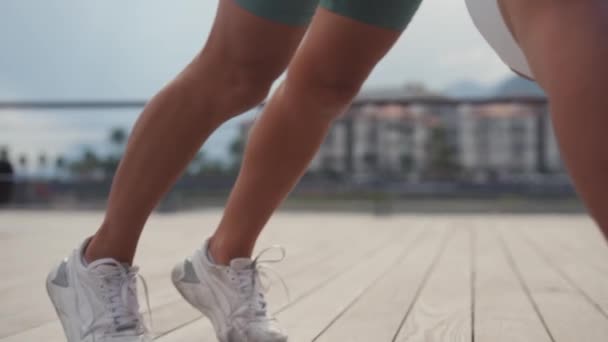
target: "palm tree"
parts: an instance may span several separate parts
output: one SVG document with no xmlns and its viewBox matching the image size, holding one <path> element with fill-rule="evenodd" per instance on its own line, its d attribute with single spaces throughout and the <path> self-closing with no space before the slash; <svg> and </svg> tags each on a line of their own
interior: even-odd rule
<svg viewBox="0 0 608 342">
<path fill-rule="evenodd" d="M 26 154 L 21 154 L 18 159 L 19 168 L 20 168 L 22 174 L 27 175 L 28 159 Z"/>
<path fill-rule="evenodd" d="M 82 161 L 83 169 L 87 172 L 92 172 L 96 170 L 99 166 L 99 159 L 95 153 L 92 149 L 86 149 L 84 152 Z"/>
<path fill-rule="evenodd" d="M 102 163 L 94 151 L 90 148 L 86 148 L 83 152 L 81 159 L 74 162 L 70 165 L 70 170 L 79 176 L 90 176 L 100 169 Z"/>
<path fill-rule="evenodd" d="M 66 162 L 64 157 L 62 156 L 58 156 L 55 161 L 55 168 L 58 170 L 62 170 L 65 168 Z"/>
<path fill-rule="evenodd" d="M 48 163 L 48 159 L 47 155 L 43 152 L 41 152 L 38 157 L 38 166 L 39 176 L 43 177 L 47 176 L 45 174 L 47 170 Z"/>
<path fill-rule="evenodd" d="M 125 129 L 117 127 L 118 128 L 113 128 L 110 133 L 110 143 L 114 146 L 116 154 L 120 155 L 122 152 L 125 143 L 127 139 L 127 134 L 125 130 Z"/>
<path fill-rule="evenodd" d="M 118 146 L 120 146 L 124 145 L 127 136 L 126 131 L 122 128 L 113 128 L 110 135 L 110 141 L 114 144 Z"/>
<path fill-rule="evenodd" d="M 124 146 L 126 142 L 127 138 L 127 133 L 124 128 L 117 127 L 110 130 L 109 141 L 113 147 L 112 151 L 108 157 L 102 162 L 102 167 L 107 176 L 115 173 L 123 153 L 124 153 Z"/>
<path fill-rule="evenodd" d="M 0 149 L 0 161 L 7 161 L 11 158 L 9 158 L 9 154 L 8 147 L 4 146 L 1 148 Z"/>
<path fill-rule="evenodd" d="M 188 173 L 192 175 L 195 175 L 200 173 L 206 160 L 206 157 L 204 151 L 199 151 L 193 158 L 190 163 L 187 169 Z"/>
<path fill-rule="evenodd" d="M 9 160 L 9 155 L 7 146 L 0 148 L 0 205 L 9 203 L 12 197 L 14 185 L 14 170 Z"/>
<path fill-rule="evenodd" d="M 55 160 L 55 168 L 56 174 L 58 178 L 62 178 L 64 174 L 66 166 L 66 161 L 64 157 L 62 156 L 58 156 Z"/>
<path fill-rule="evenodd" d="M 18 162 L 20 166 L 20 167 L 26 168 L 28 163 L 27 160 L 27 156 L 25 154 L 21 154 L 19 157 Z"/>
<path fill-rule="evenodd" d="M 240 167 L 242 160 L 246 143 L 245 138 L 242 134 L 239 134 L 231 143 L 229 147 L 229 151 L 231 158 L 231 167 L 233 171 L 237 171 Z"/>
</svg>

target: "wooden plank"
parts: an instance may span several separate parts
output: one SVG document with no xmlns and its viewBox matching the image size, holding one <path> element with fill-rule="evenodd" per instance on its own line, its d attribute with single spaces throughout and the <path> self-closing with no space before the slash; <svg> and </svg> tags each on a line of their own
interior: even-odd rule
<svg viewBox="0 0 608 342">
<path fill-rule="evenodd" d="M 62 340 L 62 332 L 55 314 L 43 288 L 46 275 L 49 269 L 79 243 L 87 235 L 92 233 L 99 215 L 89 215 L 75 214 L 72 220 L 70 215 L 49 215 L 46 225 L 40 226 L 36 216 L 32 217 L 24 216 L 22 221 L 16 220 L 23 229 L 13 234 L 11 253 L 19 253 L 18 249 L 24 245 L 28 245 L 36 251 L 37 255 L 45 255 L 44 260 L 34 267 L 26 279 L 27 283 L 2 291 L 3 302 L 2 311 L 11 317 L 1 321 L 9 327 L 2 326 L 3 341 L 31 341 L 33 336 L 45 336 L 46 340 L 56 339 Z M 152 219 L 152 226 L 142 240 L 144 252 L 137 256 L 148 266 L 144 266 L 142 271 L 148 282 L 153 307 L 163 307 L 179 298 L 176 291 L 167 286 L 169 273 L 173 263 L 183 257 L 180 246 L 184 242 L 177 239 L 173 245 L 166 235 L 171 231 L 157 229 Z M 28 268 L 28 261 L 35 258 L 17 258 L 14 266 Z M 13 278 L 20 278 L 12 271 Z M 157 241 L 165 242 L 159 245 Z M 190 308 L 184 305 L 184 310 Z M 50 239 L 55 242 L 49 244 Z M 16 321 L 20 323 L 10 325 Z"/>
<path fill-rule="evenodd" d="M 376 217 L 365 215 L 287 213 L 275 215 L 261 238 L 259 247 L 277 243 L 287 246 L 288 258 L 276 267 L 291 289 L 293 303 L 279 307 L 279 317 L 291 332 L 291 340 L 300 341 L 314 340 L 375 341 L 390 340 L 400 315 L 404 323 L 396 340 L 419 341 L 458 341 L 467 339 L 465 331 L 475 328 L 476 334 L 468 337 L 480 341 L 548 341 L 538 326 L 544 324 L 557 342 L 608 340 L 608 321 L 602 313 L 607 306 L 608 248 L 591 221 L 581 216 L 464 216 L 454 217 L 404 216 Z M 11 261 L 0 265 L 0 270 L 5 276 L 0 284 L 0 342 L 65 341 L 42 286 L 49 268 L 95 228 L 101 217 L 100 213 L 16 212 L 0 212 L 0 258 Z M 168 273 L 173 264 L 191 252 L 212 231 L 222 212 L 211 212 L 153 216 L 147 228 L 138 253 L 138 261 L 149 284 L 156 331 L 163 335 L 158 340 L 166 342 L 215 341 L 214 334 L 206 319 L 184 302 L 170 284 Z M 424 263 L 433 264 L 432 246 L 440 236 L 435 232 L 407 252 L 412 254 L 401 259 L 399 248 L 412 241 L 425 221 L 432 226 L 458 231 L 443 253 L 432 273 L 424 274 Z M 457 227 L 479 225 L 475 254 L 469 254 L 467 233 Z M 285 295 L 277 287 L 268 296 L 271 305 L 285 303 Z M 510 228 L 496 239 L 488 228 L 496 225 Z M 475 293 L 474 314 L 471 309 L 471 293 Z M 475 259 L 476 271 L 471 275 L 471 259 Z M 404 320 L 409 303 L 413 307 Z M 470 287 L 473 274 L 475 287 Z"/>
<path fill-rule="evenodd" d="M 359 297 L 380 277 L 385 273 L 404 252 L 409 243 L 414 237 L 410 235 L 397 234 L 392 241 L 388 242 L 378 253 L 370 257 L 360 259 L 357 266 L 317 291 L 314 295 L 306 298 L 287 310 L 280 313 L 278 317 L 289 333 L 292 339 L 298 341 L 309 341 L 314 339 L 333 319 L 339 315 L 355 300 Z"/>
<path fill-rule="evenodd" d="M 530 229 L 530 232 L 534 232 L 539 238 L 542 236 L 543 244 L 550 244 L 559 247 L 563 254 L 568 254 L 571 258 L 583 261 L 590 267 L 592 267 L 599 273 L 608 276 L 608 263 L 605 262 L 608 258 L 608 246 L 605 240 L 594 223 L 587 220 L 570 220 L 560 223 L 553 220 L 547 220 L 540 225 L 537 229 Z"/>
<path fill-rule="evenodd" d="M 421 342 L 444 341 L 471 341 L 471 277 L 472 273 L 470 255 L 470 231 L 456 228 L 457 232 L 449 242 L 435 269 L 432 273 L 401 328 L 397 333 L 394 341 Z"/>
<path fill-rule="evenodd" d="M 0 288 L 0 298 L 3 302 L 0 306 L 0 338 L 30 328 L 39 326 L 53 319 L 55 314 L 50 305 L 40 305 L 49 303 L 44 290 L 44 284 L 47 273 L 54 264 L 58 262 L 76 245 L 77 237 L 63 239 L 67 232 L 72 231 L 71 227 L 62 227 L 52 220 L 43 220 L 44 216 L 21 214 L 22 216 L 10 217 L 6 220 L 1 220 L 4 233 L 0 242 L 1 246 L 0 251 L 2 259 L 11 261 L 0 263 L 0 271 L 3 275 L 2 288 Z M 75 217 L 74 224 L 83 223 L 92 225 L 92 220 Z M 50 234 L 51 230 L 58 235 Z"/>
<path fill-rule="evenodd" d="M 575 289 L 593 306 L 608 320 L 608 275 L 598 272 L 586 262 L 580 259 L 575 258 L 565 253 L 557 246 L 547 241 L 540 244 L 538 235 L 532 236 L 537 231 L 524 230 L 520 230 L 520 233 L 529 245 L 539 256 L 542 260 L 565 280 L 571 287 Z M 576 236 L 571 237 L 576 239 Z"/>
<path fill-rule="evenodd" d="M 347 225 L 350 229 L 347 233 L 349 237 L 349 248 L 344 249 L 341 232 L 337 231 L 340 235 L 334 235 L 333 229 L 324 231 L 324 237 L 331 245 L 333 249 L 343 251 L 330 259 L 324 260 L 310 269 L 297 273 L 285 278 L 292 295 L 292 301 L 278 309 L 277 312 L 283 312 L 291 310 L 294 306 L 298 306 L 300 302 L 316 295 L 318 291 L 348 272 L 357 267 L 361 258 L 369 258 L 378 253 L 389 241 L 393 241 L 397 233 L 397 229 L 392 229 L 385 224 L 381 228 L 364 219 L 361 223 L 352 222 Z M 196 340 L 200 342 L 211 341 L 216 341 L 214 333 L 207 319 L 202 319 L 160 337 L 158 341 L 167 342 L 183 342 Z M 276 290 L 269 293 L 268 298 L 270 303 L 278 303 L 280 292 Z M 415 229 L 406 229 L 412 231 L 408 234 L 414 234 Z M 402 234 L 405 229 L 399 229 Z"/>
<path fill-rule="evenodd" d="M 510 267 L 497 239 L 492 227 L 481 227 L 475 230 L 474 249 L 474 304 L 474 341 L 479 342 L 551 342 L 550 337 L 537 313 L 518 280 L 516 275 Z"/>
<path fill-rule="evenodd" d="M 558 274 L 544 263 L 534 251 L 526 244 L 511 226 L 501 230 L 501 243 L 511 265 L 535 307 L 541 316 L 551 335 L 553 341 L 561 342 L 604 341 L 608 340 L 608 323 L 603 316 Z"/>
<path fill-rule="evenodd" d="M 154 321 L 154 331 L 157 336 L 161 336 L 177 329 L 187 323 L 191 323 L 203 316 L 188 304 L 179 296 L 175 296 L 174 302 L 153 309 Z M 290 270 L 285 272 L 285 277 L 291 278 L 302 273 L 310 272 L 321 261 L 334 256 L 337 252 L 326 246 L 319 247 L 315 246 L 315 253 L 306 253 L 303 251 L 296 251 L 295 255 L 290 254 L 288 258 L 281 264 L 283 268 L 290 267 Z M 269 299 L 272 303 L 286 301 L 282 293 L 281 295 L 280 290 L 273 292 Z M 305 245 L 316 244 L 316 241 L 309 241 L 305 238 L 298 240 Z M 175 292 L 172 285 L 168 284 L 164 287 Z"/>
<path fill-rule="evenodd" d="M 367 257 L 375 253 L 393 239 L 396 232 L 392 230 L 387 230 L 376 237 L 370 236 L 361 236 L 357 243 L 352 242 L 351 248 L 360 250 L 355 251 L 340 249 L 340 243 L 338 239 L 334 240 L 334 249 L 341 252 L 331 258 L 322 259 L 304 272 L 293 273 L 285 272 L 289 277 L 285 279 L 292 295 L 290 302 L 280 308 L 277 312 L 282 312 L 289 309 L 300 301 L 311 295 L 321 287 L 332 281 L 343 273 L 347 271 L 354 266 L 358 258 L 362 258 Z M 267 297 L 270 303 L 280 303 L 283 298 L 280 289 L 277 291 L 271 291 Z M 416 230 L 406 232 L 412 235 Z"/>
<path fill-rule="evenodd" d="M 201 315 L 185 303 L 171 285 L 168 277 L 169 271 L 173 264 L 185 256 L 183 246 L 189 244 L 185 239 L 191 240 L 191 234 L 179 234 L 180 230 L 189 230 L 198 229 L 196 224 L 191 223 L 182 219 L 180 223 L 186 227 L 177 227 L 171 222 L 161 222 L 163 227 L 169 224 L 175 228 L 171 231 L 159 229 L 152 225 L 142 241 L 141 246 L 142 254 L 138 259 L 143 260 L 143 267 L 150 291 L 151 302 L 154 315 L 154 331 L 162 333 L 170 330 Z M 34 307 L 50 311 L 48 320 L 34 327 L 32 325 L 37 319 L 31 316 L 31 312 L 25 312 L 22 317 L 14 317 L 28 324 L 29 328 L 9 331 L 2 341 L 6 342 L 35 340 L 44 335 L 46 341 L 63 339 L 60 326 L 43 291 L 39 291 L 42 302 L 36 303 Z M 305 238 L 311 234 L 296 238 L 296 240 L 305 244 L 315 244 L 315 253 L 296 249 L 296 255 L 289 258 L 285 264 L 289 265 L 294 271 L 299 271 L 306 267 L 312 267 L 314 263 L 336 252 L 325 245 L 316 246 L 318 238 L 313 239 Z M 59 232 L 69 240 L 76 244 L 77 234 L 72 229 L 65 231 L 60 231 L 53 229 L 52 233 L 56 238 Z M 15 299 L 16 304 L 24 298 L 21 293 L 11 297 Z M 41 231 L 42 238 L 48 238 L 49 230 Z M 28 235 L 16 236 L 21 243 Z M 42 273 L 35 276 L 45 276 L 48 270 L 44 269 Z M 65 246 L 66 251 L 74 246 Z M 45 246 L 40 247 L 39 251 L 43 251 Z M 162 245 L 156 242 L 163 241 Z"/>
<path fill-rule="evenodd" d="M 445 229 L 434 229 L 429 227 L 423 236 L 407 249 L 407 253 L 369 290 L 348 310 L 314 340 L 321 342 L 346 341 L 356 342 L 381 341 L 390 341 L 401 323 L 408 307 L 412 304 L 416 294 L 441 247 L 446 237 Z"/>
</svg>

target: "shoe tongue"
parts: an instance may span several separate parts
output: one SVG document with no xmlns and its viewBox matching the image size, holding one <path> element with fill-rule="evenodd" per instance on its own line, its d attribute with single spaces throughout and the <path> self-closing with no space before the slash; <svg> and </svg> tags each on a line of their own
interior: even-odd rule
<svg viewBox="0 0 608 342">
<path fill-rule="evenodd" d="M 230 263 L 230 267 L 234 270 L 239 271 L 244 270 L 248 270 L 252 269 L 252 260 L 248 258 L 235 258 L 237 259 L 233 259 Z"/>
</svg>

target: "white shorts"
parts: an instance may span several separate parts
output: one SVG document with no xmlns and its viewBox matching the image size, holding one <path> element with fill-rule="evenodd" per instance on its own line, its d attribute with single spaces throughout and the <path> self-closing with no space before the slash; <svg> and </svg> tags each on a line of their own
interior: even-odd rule
<svg viewBox="0 0 608 342">
<path fill-rule="evenodd" d="M 508 27 L 504 19 L 497 0 L 466 0 L 467 6 L 474 23 L 488 43 L 497 53 L 500 58 L 514 71 L 533 80 L 533 76 L 525 56 Z"/>
</svg>

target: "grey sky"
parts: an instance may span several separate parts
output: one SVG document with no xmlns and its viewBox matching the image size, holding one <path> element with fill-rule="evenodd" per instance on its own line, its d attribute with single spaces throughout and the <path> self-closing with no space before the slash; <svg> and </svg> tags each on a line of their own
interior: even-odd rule
<svg viewBox="0 0 608 342">
<path fill-rule="evenodd" d="M 217 0 L 189 0 L 171 1 L 149 0 L 110 0 L 98 1 L 64 0 L 43 1 L 35 0 L 2 0 L 0 7 L 0 99 L 97 99 L 148 98 L 182 68 L 202 45 L 211 27 Z M 425 0 L 413 23 L 391 52 L 377 67 L 366 84 L 368 88 L 400 85 L 413 81 L 423 82 L 434 88 L 441 89 L 452 83 L 466 79 L 486 83 L 493 83 L 507 76 L 508 72 L 478 34 L 467 15 L 464 0 Z M 35 132 L 59 131 L 63 129 L 74 137 L 63 139 L 61 143 L 55 137 L 42 147 L 52 150 L 61 150 L 81 136 L 92 137 L 85 129 L 93 124 L 82 115 L 50 115 L 43 118 L 39 113 L 0 113 L 0 145 L 10 143 L 14 150 L 33 151 L 40 148 L 43 137 Z M 98 113 L 121 125 L 129 125 L 137 114 L 121 115 Z M 98 141 L 106 132 L 97 132 Z M 27 134 L 18 133 L 21 128 Z"/>
</svg>

